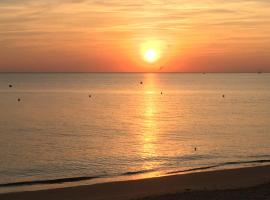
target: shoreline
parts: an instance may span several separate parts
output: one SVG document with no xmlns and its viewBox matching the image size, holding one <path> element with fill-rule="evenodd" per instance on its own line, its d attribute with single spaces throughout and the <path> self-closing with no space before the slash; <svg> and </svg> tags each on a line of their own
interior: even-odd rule
<svg viewBox="0 0 270 200">
<path fill-rule="evenodd" d="M 270 165 L 263 166 L 249 167 L 242 168 L 197 172 L 185 174 L 180 174 L 158 177 L 135 180 L 122 181 L 96 184 L 53 189 L 10 193 L 0 194 L 0 200 L 24 200 L 28 199 L 31 200 L 38 199 L 42 200 L 49 199 L 53 200 L 60 199 L 76 199 L 80 200 L 91 199 L 91 200 L 102 199 L 106 200 L 109 199 L 125 200 L 132 199 L 139 199 L 147 197 L 174 194 L 180 194 L 187 191 L 191 193 L 198 191 L 202 191 L 206 190 L 211 193 L 215 191 L 255 187 L 263 184 L 270 183 Z"/>
<path fill-rule="evenodd" d="M 106 183 L 110 182 L 114 182 L 134 180 L 150 178 L 154 178 L 173 175 L 177 175 L 189 173 L 212 171 L 231 169 L 235 169 L 242 168 L 259 166 L 270 165 L 270 159 L 261 159 L 259 160 L 235 161 L 228 162 L 198 167 L 192 168 L 188 168 L 180 170 L 169 171 L 162 173 L 152 170 L 145 170 L 133 171 L 125 172 L 121 174 L 113 176 L 108 176 L 104 175 L 100 176 L 82 176 L 66 177 L 51 179 L 39 179 L 26 181 L 10 182 L 4 183 L 0 183 L 0 188 L 16 187 L 27 186 L 34 186 L 38 187 L 43 185 L 47 185 L 47 187 L 31 190 L 30 191 L 41 190 L 45 190 L 61 188 L 70 187 L 75 187 L 85 185 L 90 185 Z M 18 190 L 3 192 L 0 189 L 0 194 L 4 193 L 21 192 L 28 191 L 30 190 Z M 67 186 L 61 187 L 49 187 L 56 184 L 67 184 Z M 84 181 L 88 182 L 85 184 L 79 185 L 73 184 L 75 185 L 68 185 L 71 183 L 78 183 Z M 250 164 L 265 164 L 263 165 L 257 165 L 253 166 Z"/>
</svg>

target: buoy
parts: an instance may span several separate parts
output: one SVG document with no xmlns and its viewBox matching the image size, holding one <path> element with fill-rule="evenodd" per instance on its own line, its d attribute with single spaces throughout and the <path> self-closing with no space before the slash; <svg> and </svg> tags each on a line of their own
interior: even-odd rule
<svg viewBox="0 0 270 200">
<path fill-rule="evenodd" d="M 89 95 L 89 98 L 93 97 L 91 96 L 93 95 Z"/>
<path fill-rule="evenodd" d="M 141 84 L 143 84 L 142 80 L 140 83 Z"/>
<path fill-rule="evenodd" d="M 20 98 L 17 99 L 19 103 L 21 100 Z"/>
<path fill-rule="evenodd" d="M 11 88 L 12 86 L 10 83 L 9 87 Z"/>
<path fill-rule="evenodd" d="M 197 148 L 195 146 L 194 151 L 197 151 Z"/>
</svg>

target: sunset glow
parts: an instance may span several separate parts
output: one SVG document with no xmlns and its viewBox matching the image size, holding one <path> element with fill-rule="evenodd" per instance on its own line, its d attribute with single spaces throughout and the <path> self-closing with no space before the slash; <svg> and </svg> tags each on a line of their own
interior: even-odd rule
<svg viewBox="0 0 270 200">
<path fill-rule="evenodd" d="M 159 71 L 160 66 L 164 66 L 162 72 L 246 72 L 269 71 L 270 61 L 270 21 L 269 2 L 261 0 L 248 1 L 244 0 L 234 1 L 214 1 L 210 0 L 196 1 L 169 1 L 160 0 L 147 2 L 143 1 L 134 2 L 129 0 L 117 1 L 71 0 L 51 1 L 32 0 L 10 1 L 0 1 L 0 17 L 1 21 L 0 36 L 0 71 L 5 72 L 36 71 L 34 72 L 55 71 L 72 72 L 76 71 L 85 72 L 141 72 Z"/>
<path fill-rule="evenodd" d="M 204 200 L 216 199 L 223 200 L 238 198 L 238 200 L 270 198 L 270 100 L 270 0 L 47 0 L 0 0 L 0 173 L 0 200 L 64 200 L 68 199 L 85 200 L 137 200 L 193 199 Z"/>
<path fill-rule="evenodd" d="M 144 59 L 148 62 L 150 63 L 155 62 L 158 58 L 157 52 L 153 49 L 149 49 L 145 52 L 144 57 Z"/>
</svg>

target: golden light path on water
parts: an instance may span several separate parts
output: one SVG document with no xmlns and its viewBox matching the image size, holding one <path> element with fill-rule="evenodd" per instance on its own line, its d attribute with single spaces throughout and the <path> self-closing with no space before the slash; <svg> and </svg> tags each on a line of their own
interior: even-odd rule
<svg viewBox="0 0 270 200">
<path fill-rule="evenodd" d="M 158 137 L 159 125 L 157 119 L 156 121 L 156 116 L 158 112 L 158 108 L 155 101 L 154 97 L 157 93 L 156 83 L 155 82 L 156 80 L 154 75 L 149 73 L 146 77 L 146 82 L 149 83 L 145 86 L 144 90 L 143 103 L 141 106 L 141 111 L 143 116 L 143 120 L 144 132 L 140 135 L 141 145 L 141 156 L 144 158 L 152 157 L 156 156 L 158 150 L 156 144 Z M 157 167 L 158 163 L 149 162 L 145 161 L 143 165 L 144 170 L 149 170 L 154 168 Z"/>
</svg>

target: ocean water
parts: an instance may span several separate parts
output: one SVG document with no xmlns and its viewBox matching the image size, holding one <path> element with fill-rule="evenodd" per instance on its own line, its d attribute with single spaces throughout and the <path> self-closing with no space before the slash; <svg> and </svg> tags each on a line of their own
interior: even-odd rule
<svg viewBox="0 0 270 200">
<path fill-rule="evenodd" d="M 28 73 L 21 74 L 0 74 L 0 192 L 24 190 L 30 190 L 36 187 L 63 187 L 70 183 L 76 185 L 118 180 L 150 177 L 182 172 L 186 173 L 194 170 L 198 170 L 268 164 L 270 160 L 270 74 L 213 74 L 149 73 Z"/>
</svg>

